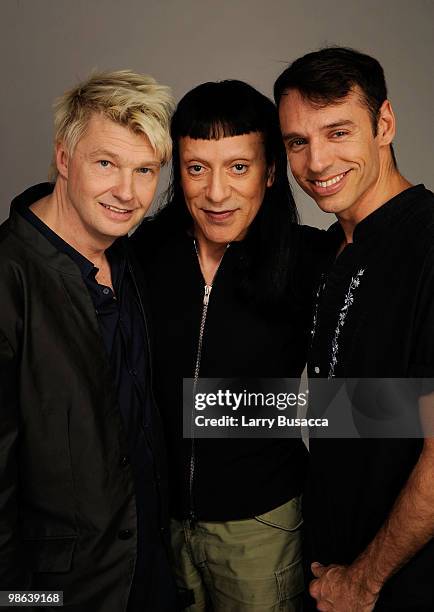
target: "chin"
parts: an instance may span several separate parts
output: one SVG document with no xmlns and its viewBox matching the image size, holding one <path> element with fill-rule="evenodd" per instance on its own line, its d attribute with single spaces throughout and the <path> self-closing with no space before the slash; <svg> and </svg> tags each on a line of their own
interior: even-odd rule
<svg viewBox="0 0 434 612">
<path fill-rule="evenodd" d="M 210 238 L 207 240 L 217 246 L 226 246 L 226 245 L 234 240 L 233 238 L 228 236 L 229 237 L 216 237 Z"/>
<path fill-rule="evenodd" d="M 204 237 L 208 242 L 216 244 L 226 244 L 233 240 L 233 233 L 223 232 L 217 232 L 203 232 Z"/>
<path fill-rule="evenodd" d="M 337 214 L 347 209 L 349 207 L 345 203 L 340 200 L 333 200 L 333 196 L 317 199 L 319 198 L 311 196 L 317 205 L 323 212 Z"/>
</svg>

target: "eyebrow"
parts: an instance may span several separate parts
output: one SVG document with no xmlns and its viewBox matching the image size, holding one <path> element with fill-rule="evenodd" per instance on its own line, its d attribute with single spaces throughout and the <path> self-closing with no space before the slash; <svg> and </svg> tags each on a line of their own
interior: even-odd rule
<svg viewBox="0 0 434 612">
<path fill-rule="evenodd" d="M 321 128 L 322 131 L 346 126 L 350 127 L 355 125 L 353 121 L 344 119 L 338 120 L 331 123 L 323 126 Z M 286 141 L 296 138 L 305 138 L 305 135 L 295 132 L 290 132 L 282 135 L 283 140 Z"/>
<path fill-rule="evenodd" d="M 353 121 L 349 120 L 338 120 L 330 124 L 325 125 L 322 129 L 329 129 L 346 126 L 353 126 L 355 125 Z"/>
<path fill-rule="evenodd" d="M 105 149 L 98 149 L 91 152 L 90 155 L 91 158 L 96 158 L 101 157 L 114 159 L 115 161 L 119 161 L 120 157 L 115 153 Z M 160 167 L 162 163 L 156 160 L 146 161 L 140 164 L 139 167 L 150 166 L 156 166 Z"/>
<path fill-rule="evenodd" d="M 225 159 L 222 163 L 230 163 L 234 161 L 246 162 L 250 162 L 254 160 L 256 156 L 246 156 L 245 154 L 238 156 L 232 156 Z M 209 160 L 204 159 L 199 156 L 195 156 L 191 154 L 187 154 L 184 159 L 181 160 L 186 163 L 198 162 L 202 164 L 210 164 Z"/>
</svg>

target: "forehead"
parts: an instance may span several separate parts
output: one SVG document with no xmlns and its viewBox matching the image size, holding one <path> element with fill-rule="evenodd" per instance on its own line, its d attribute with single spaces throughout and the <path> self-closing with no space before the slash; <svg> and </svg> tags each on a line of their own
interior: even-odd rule
<svg viewBox="0 0 434 612">
<path fill-rule="evenodd" d="M 157 155 L 148 138 L 145 134 L 135 132 L 128 127 L 115 122 L 99 113 L 92 113 L 89 120 L 82 138 L 78 141 L 76 149 L 83 153 L 90 154 L 103 150 L 119 156 L 143 156 L 150 160 L 154 160 L 159 161 Z"/>
<path fill-rule="evenodd" d="M 202 139 L 195 139 L 188 137 L 182 137 L 179 142 L 180 155 L 182 159 L 194 158 L 211 161 L 224 161 L 238 158 L 243 159 L 254 159 L 260 157 L 264 157 L 264 145 L 262 133 L 257 132 L 236 136 L 224 137 L 217 139 L 208 140 Z"/>
<path fill-rule="evenodd" d="M 369 112 L 366 106 L 363 102 L 361 92 L 354 89 L 344 98 L 338 102 L 321 106 L 305 98 L 296 90 L 290 90 L 283 95 L 279 107 L 279 117 L 282 130 L 283 136 L 293 132 L 298 133 L 306 133 L 311 132 L 316 129 L 323 129 L 332 124 L 338 124 L 339 122 L 350 121 L 359 124 L 366 122 L 370 124 L 370 117 Z"/>
</svg>

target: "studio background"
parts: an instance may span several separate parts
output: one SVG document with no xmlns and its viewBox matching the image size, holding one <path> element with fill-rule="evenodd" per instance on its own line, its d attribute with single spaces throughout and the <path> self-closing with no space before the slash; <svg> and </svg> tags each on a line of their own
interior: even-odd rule
<svg viewBox="0 0 434 612">
<path fill-rule="evenodd" d="M 331 44 L 350 46 L 374 56 L 383 64 L 398 126 L 395 148 L 400 170 L 413 183 L 423 182 L 433 190 L 432 163 L 434 82 L 432 77 L 434 0 L 366 0 L 362 2 L 339 0 L 182 0 L 1 0 L 0 51 L 2 60 L 1 139 L 2 180 L 0 184 L 0 223 L 7 217 L 11 198 L 32 184 L 46 180 L 52 152 L 52 103 L 57 96 L 96 69 L 130 69 L 151 74 L 162 83 L 170 85 L 177 101 L 187 90 L 204 81 L 234 78 L 245 80 L 271 97 L 274 80 L 289 62 L 309 51 Z M 298 189 L 294 189 L 297 203 L 304 223 L 326 227 L 335 219 L 317 210 L 316 205 Z M 165 187 L 168 175 L 164 172 L 159 191 Z"/>
</svg>

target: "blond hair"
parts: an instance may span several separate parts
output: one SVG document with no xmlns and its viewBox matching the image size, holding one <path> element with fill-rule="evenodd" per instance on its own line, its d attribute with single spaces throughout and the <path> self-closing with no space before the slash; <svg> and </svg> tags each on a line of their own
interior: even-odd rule
<svg viewBox="0 0 434 612">
<path fill-rule="evenodd" d="M 101 113 L 105 117 L 134 131 L 146 135 L 150 143 L 163 164 L 168 162 L 171 156 L 170 119 L 174 104 L 169 87 L 158 84 L 152 76 L 138 74 L 128 70 L 94 73 L 85 81 L 67 91 L 54 102 L 54 137 L 55 143 L 63 142 L 71 155 L 76 145 L 85 132 L 90 117 L 93 112 Z M 54 159 L 51 170 L 51 178 L 56 179 L 57 169 Z"/>
</svg>

